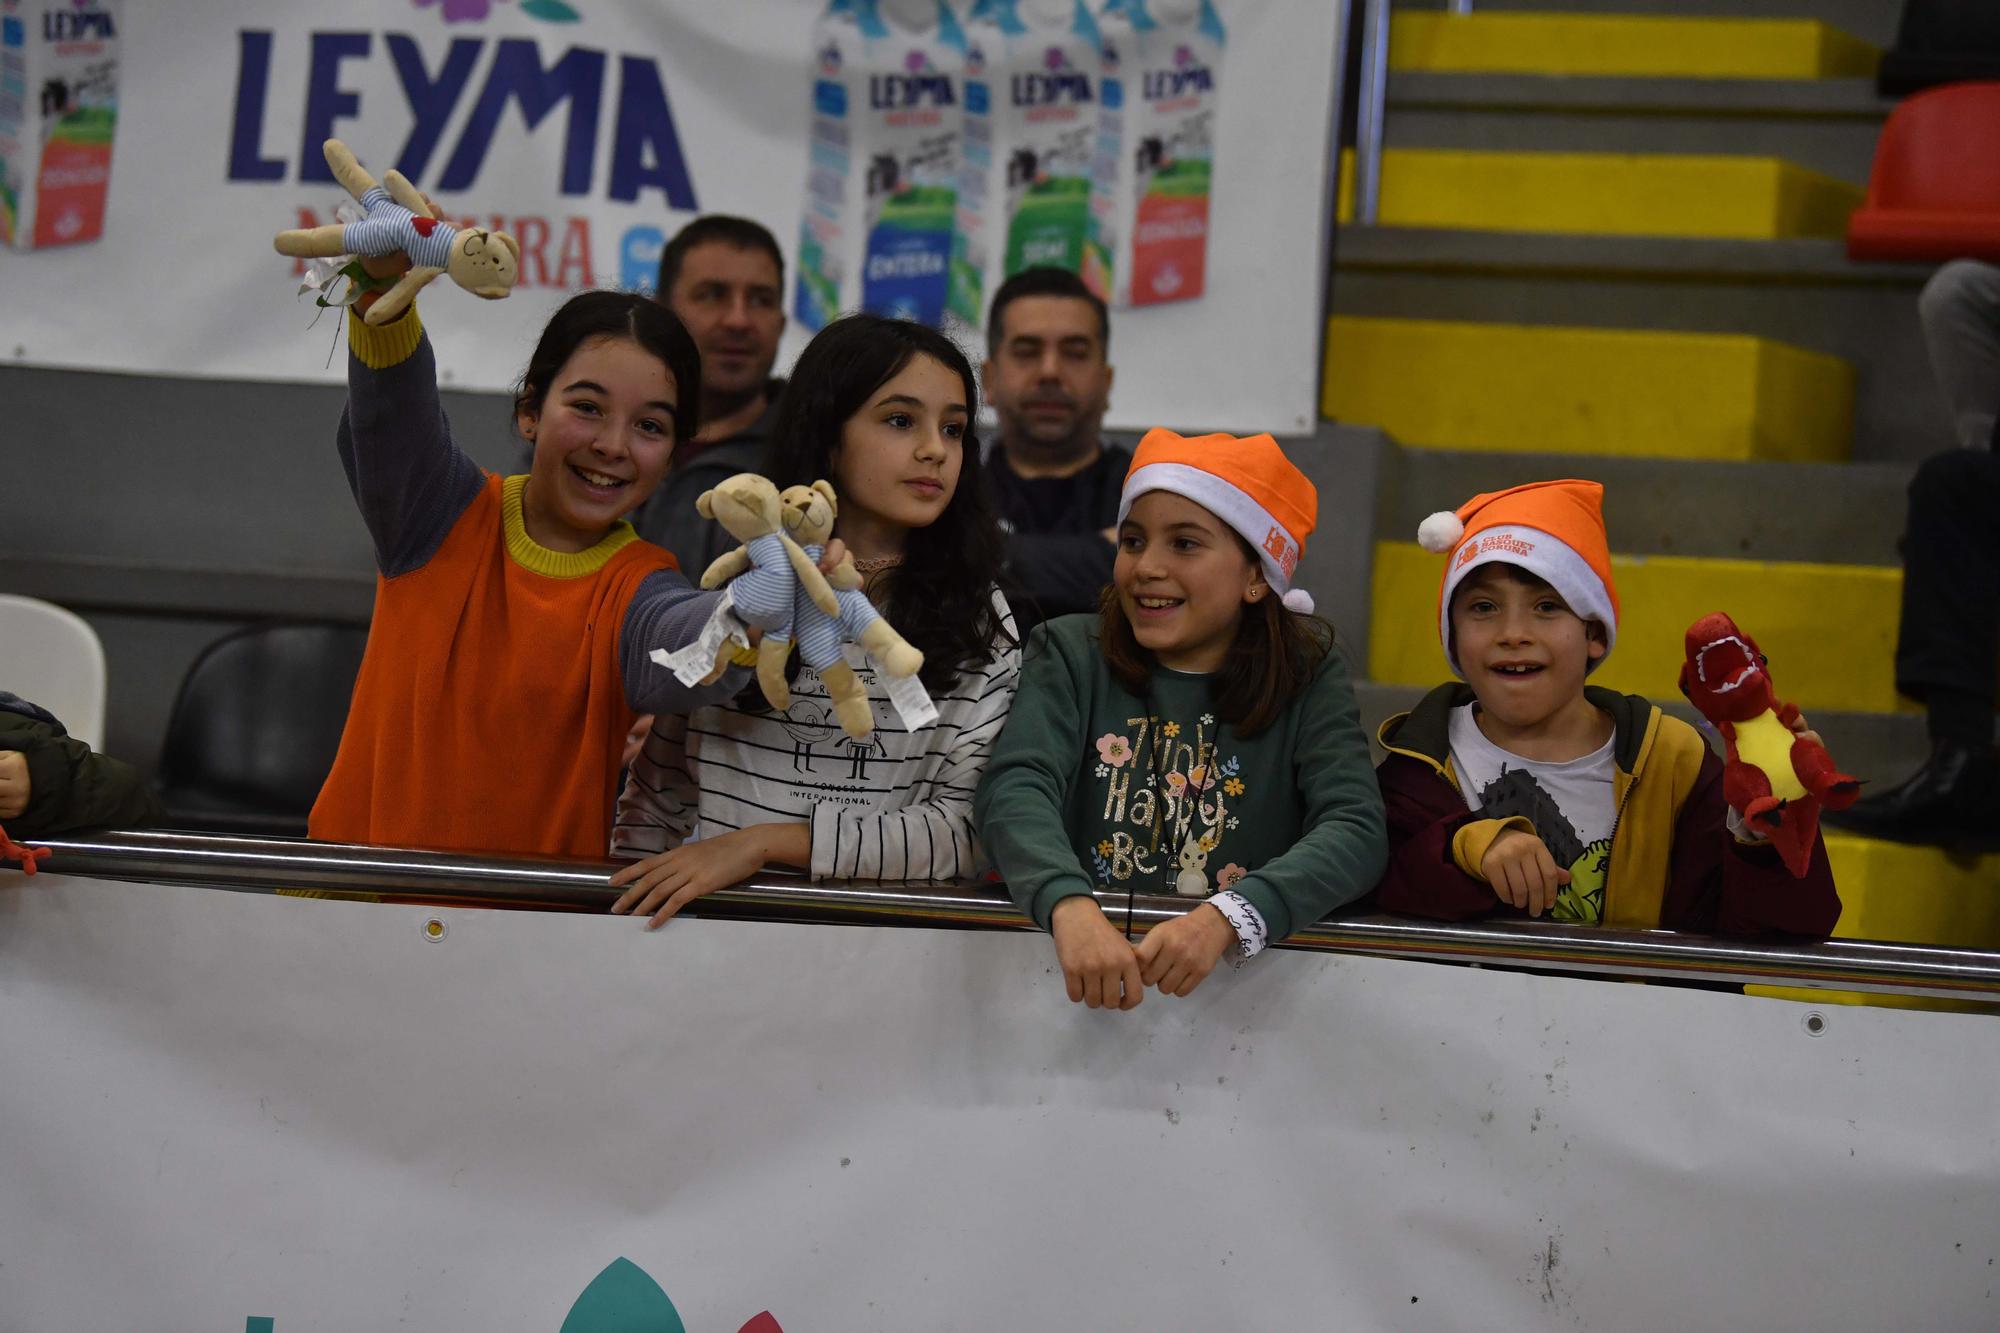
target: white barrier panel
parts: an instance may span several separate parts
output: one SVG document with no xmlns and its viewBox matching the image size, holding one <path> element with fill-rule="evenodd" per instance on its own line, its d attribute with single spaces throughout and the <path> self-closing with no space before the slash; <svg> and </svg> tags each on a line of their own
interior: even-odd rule
<svg viewBox="0 0 2000 1333">
<path fill-rule="evenodd" d="M 69 185 L 42 191 L 39 208 L 69 210 L 43 232 L 97 238 L 0 253 L 0 354 L 17 363 L 168 374 L 312 381 L 342 376 L 332 320 L 295 298 L 295 265 L 271 250 L 277 230 L 329 223 L 342 197 L 319 153 L 328 135 L 346 139 L 376 176 L 397 165 L 456 219 L 503 225 L 523 243 L 522 284 L 508 301 L 483 304 L 441 280 L 422 299 L 444 371 L 458 388 L 511 389 L 549 313 L 573 290 L 652 283 L 662 239 L 699 212 L 739 213 L 767 224 L 787 254 L 786 311 L 795 310 L 810 157 L 826 185 L 831 147 L 811 143 L 841 51 L 818 26 L 828 0 L 201 0 L 43 0 L 0 17 L 7 30 L 83 53 L 26 91 L 31 141 L 12 168 L 0 122 L 0 235 L 13 211 L 34 209 L 26 179 Z M 1127 116 L 1129 137 L 1105 162 L 1139 162 L 1162 182 L 1121 225 L 1127 238 L 1157 233 L 1162 254 L 1190 250 L 1196 272 L 1169 263 L 1167 285 L 1203 295 L 1115 312 L 1113 425 L 1310 432 L 1316 417 L 1336 10 L 1328 0 L 1212 0 L 1211 34 L 1158 55 L 1178 67 L 1146 73 L 1124 37 L 1126 103 L 1183 109 L 1179 118 Z M 893 179 L 853 122 L 864 102 L 891 107 L 942 95 L 920 75 L 887 75 L 881 87 L 850 82 L 851 118 L 826 130 L 854 149 L 849 197 Z M 1066 69 L 1025 81 L 1012 101 L 1091 95 L 1073 150 L 1087 149 L 1098 115 L 1100 70 Z M 880 263 L 938 271 L 946 240 L 884 255 Z M 1000 175 L 1019 189 L 1035 179 L 1032 147 L 1011 153 Z M 969 100 L 960 81 L 942 113 L 949 122 Z M 928 68 L 928 49 L 878 52 Z M 805 341 L 795 316 L 779 370 Z M 993 110 L 1009 89 L 987 68 Z M 924 160 L 948 168 L 949 143 Z"/>
<path fill-rule="evenodd" d="M 0 1321 L 5 1330 L 535 1330 L 1232 1329 L 1851 1329 L 1992 1327 L 2000 1234 L 2000 1025 L 1971 1016 L 1830 1008 L 1813 1036 L 1803 1006 L 1682 990 L 1279 951 L 1177 1003 L 1152 995 L 1132 1014 L 1090 1013 L 1065 1002 L 1047 941 L 1037 935 L 684 920 L 652 935 L 625 919 L 346 904 L 48 877 L 0 882 Z"/>
</svg>

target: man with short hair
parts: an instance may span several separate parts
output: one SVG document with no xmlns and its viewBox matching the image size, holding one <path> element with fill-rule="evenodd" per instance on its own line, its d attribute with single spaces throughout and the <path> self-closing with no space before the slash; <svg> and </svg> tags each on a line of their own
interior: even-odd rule
<svg viewBox="0 0 2000 1333">
<path fill-rule="evenodd" d="M 1047 617 L 1094 610 L 1112 571 L 1120 490 L 1132 457 L 1128 450 L 1107 445 L 1099 434 L 1115 372 L 1108 361 L 1109 314 L 1104 303 L 1072 271 L 1032 267 L 1008 279 L 996 292 L 989 311 L 988 358 L 980 368 L 985 398 L 998 415 L 999 436 L 988 473 L 1008 538 L 1007 569 L 1029 602 L 1013 609 L 1023 629 Z"/>
<path fill-rule="evenodd" d="M 685 324 L 702 355 L 701 419 L 694 438 L 677 442 L 664 482 L 631 519 L 641 536 L 672 551 L 688 579 L 697 580 L 715 558 L 735 543 L 719 525 L 696 514 L 698 496 L 732 474 L 765 471 L 768 439 L 781 382 L 770 377 L 783 331 L 783 255 L 770 231 L 752 220 L 722 215 L 704 215 L 687 224 L 663 247 L 655 296 Z"/>
</svg>

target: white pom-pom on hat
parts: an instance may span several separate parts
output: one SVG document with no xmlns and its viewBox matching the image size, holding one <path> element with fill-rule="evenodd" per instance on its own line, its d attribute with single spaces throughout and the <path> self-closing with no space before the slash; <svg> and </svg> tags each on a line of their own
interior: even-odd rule
<svg viewBox="0 0 2000 1333">
<path fill-rule="evenodd" d="M 1281 598 L 1281 604 L 1288 610 L 1301 615 L 1310 615 L 1314 612 L 1315 602 L 1311 595 L 1302 588 L 1293 588 L 1286 591 Z"/>
<path fill-rule="evenodd" d="M 1432 514 L 1421 523 L 1418 530 L 1418 542 L 1425 550 L 1437 554 L 1447 553 L 1455 547 L 1464 534 L 1464 524 L 1453 511 L 1440 511 Z"/>
</svg>

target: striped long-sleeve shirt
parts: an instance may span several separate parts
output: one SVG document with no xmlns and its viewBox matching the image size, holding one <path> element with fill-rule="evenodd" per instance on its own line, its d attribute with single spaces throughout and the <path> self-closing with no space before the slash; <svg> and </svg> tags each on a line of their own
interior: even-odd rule
<svg viewBox="0 0 2000 1333">
<path fill-rule="evenodd" d="M 916 732 L 903 730 L 872 663 L 856 673 L 868 691 L 876 729 L 865 741 L 854 741 L 838 726 L 825 685 L 808 666 L 792 684 L 792 707 L 783 713 L 708 706 L 685 716 L 661 715 L 634 762 L 619 804 L 613 839 L 614 855 L 635 856 L 661 851 L 692 839 L 762 823 L 803 822 L 811 824 L 811 875 L 816 879 L 953 880 L 975 874 L 980 859 L 970 823 L 974 792 L 1010 707 L 1021 667 L 1011 611 L 997 589 L 993 595 L 1003 631 L 986 663 L 961 675 L 935 699 L 938 721 Z"/>
</svg>

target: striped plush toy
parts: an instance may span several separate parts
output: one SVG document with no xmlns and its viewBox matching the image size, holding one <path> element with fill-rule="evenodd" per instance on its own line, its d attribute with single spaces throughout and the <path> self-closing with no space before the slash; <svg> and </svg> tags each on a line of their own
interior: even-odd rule
<svg viewBox="0 0 2000 1333">
<path fill-rule="evenodd" d="M 456 228 L 439 220 L 426 200 L 397 170 L 388 171 L 383 184 L 377 184 L 342 141 L 329 138 L 323 149 L 335 177 L 367 211 L 359 222 L 281 231 L 274 240 L 278 252 L 292 257 L 315 258 L 349 255 L 378 258 L 404 252 L 414 265 L 365 313 L 366 322 L 378 326 L 399 317 L 422 288 L 442 273 L 475 295 L 490 300 L 507 296 L 518 276 L 519 245 L 505 233 L 479 228 Z"/>
</svg>

